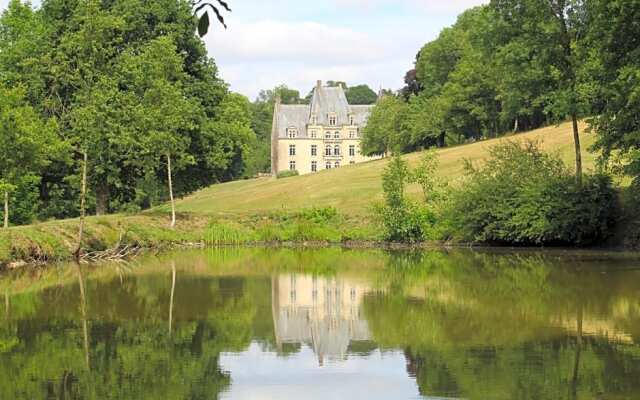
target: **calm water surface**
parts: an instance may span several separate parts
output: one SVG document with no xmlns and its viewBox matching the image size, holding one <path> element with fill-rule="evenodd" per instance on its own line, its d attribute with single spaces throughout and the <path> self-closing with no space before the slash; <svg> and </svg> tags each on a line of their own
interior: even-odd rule
<svg viewBox="0 0 640 400">
<path fill-rule="evenodd" d="M 351 251 L 347 250 L 225 249 L 172 254 L 156 258 L 141 258 L 128 265 L 62 266 L 43 270 L 14 272 L 0 277 L 0 399 L 564 399 L 640 399 L 640 259 L 631 254 L 439 251 L 415 252 Z"/>
</svg>

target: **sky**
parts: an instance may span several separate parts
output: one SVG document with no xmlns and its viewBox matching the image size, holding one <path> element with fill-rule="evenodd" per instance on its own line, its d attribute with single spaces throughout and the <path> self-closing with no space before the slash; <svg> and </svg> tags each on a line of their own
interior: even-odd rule
<svg viewBox="0 0 640 400">
<path fill-rule="evenodd" d="M 488 0 L 228 0 L 232 13 L 225 13 L 228 30 L 215 22 L 204 40 L 210 56 L 216 60 L 222 78 L 230 84 L 230 89 L 255 99 L 259 91 L 283 84 L 298 90 L 305 96 L 318 80 L 344 81 L 351 85 L 366 83 L 376 91 L 382 88 L 398 89 L 402 87 L 405 72 L 412 68 L 417 53 L 424 44 L 436 38 L 441 29 L 454 23 L 458 14 L 468 8 L 488 2 Z M 9 0 L 0 0 L 0 8 L 4 9 Z"/>
</svg>

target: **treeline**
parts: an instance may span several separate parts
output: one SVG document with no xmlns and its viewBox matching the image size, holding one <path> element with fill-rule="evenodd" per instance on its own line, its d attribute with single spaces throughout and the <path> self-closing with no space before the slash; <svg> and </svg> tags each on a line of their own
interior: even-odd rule
<svg viewBox="0 0 640 400">
<path fill-rule="evenodd" d="M 615 162 L 619 168 L 635 177 L 640 176 L 640 42 L 640 0 L 492 0 L 489 5 L 473 8 L 463 13 L 452 27 L 444 29 L 436 40 L 426 44 L 417 55 L 414 68 L 405 75 L 406 86 L 395 95 L 384 98 L 374 110 L 363 135 L 362 147 L 365 154 L 382 154 L 394 150 L 407 151 L 434 146 L 442 146 L 492 137 L 509 132 L 517 132 L 572 119 L 588 118 L 597 138 L 596 148 L 601 151 L 603 161 Z M 581 148 L 575 123 L 576 155 Z M 582 172 L 579 156 L 576 161 L 577 176 Z"/>
<path fill-rule="evenodd" d="M 134 0 L 103 1 L 95 0 L 44 0 L 37 10 L 27 2 L 12 0 L 0 19 L 0 190 L 9 209 L 7 223 L 22 224 L 38 220 L 78 216 L 84 168 L 86 172 L 86 207 L 89 212 L 100 214 L 118 211 L 133 211 L 152 206 L 169 198 L 171 186 L 177 197 L 210 184 L 242 177 L 247 174 L 257 139 L 252 127 L 253 115 L 250 101 L 243 96 L 229 92 L 196 32 L 197 24 L 191 2 L 186 0 L 161 0 L 150 2 Z"/>
</svg>

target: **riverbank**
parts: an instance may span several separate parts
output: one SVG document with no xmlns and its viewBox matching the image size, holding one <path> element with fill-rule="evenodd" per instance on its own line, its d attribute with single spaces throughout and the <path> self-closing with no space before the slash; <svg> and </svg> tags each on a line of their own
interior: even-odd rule
<svg viewBox="0 0 640 400">
<path fill-rule="evenodd" d="M 183 213 L 178 215 L 178 222 L 174 230 L 169 228 L 169 216 L 163 213 L 145 213 L 138 215 L 115 215 L 87 218 L 82 249 L 85 254 L 103 252 L 116 255 L 118 249 L 161 250 L 182 247 L 228 246 L 251 245 L 265 246 L 284 245 L 291 246 L 300 245 L 317 247 L 339 244 L 352 248 L 393 247 L 382 243 L 375 221 L 367 218 L 340 215 L 333 208 L 304 210 L 297 212 L 278 212 L 256 215 L 215 217 Z M 72 219 L 12 228 L 0 231 L 0 268 L 14 267 L 26 264 L 42 264 L 73 260 L 77 244 L 78 219 Z M 423 246 L 435 246 L 432 242 Z"/>
<path fill-rule="evenodd" d="M 417 243 L 391 243 L 383 241 L 377 221 L 367 217 L 342 215 L 330 208 L 315 208 L 293 213 L 272 213 L 268 214 L 216 217 L 183 213 L 178 215 L 178 222 L 175 229 L 169 229 L 170 217 L 163 213 L 145 213 L 138 215 L 115 215 L 86 218 L 83 253 L 104 253 L 111 256 L 124 249 L 136 249 L 130 254 L 164 251 L 188 247 L 218 247 L 231 246 L 254 247 L 290 247 L 319 248 L 337 246 L 349 249 L 380 249 L 389 250 L 467 247 L 483 248 L 489 245 L 477 243 L 458 243 L 443 241 L 428 241 Z M 0 269 L 12 269 L 27 265 L 41 265 L 73 260 L 77 244 L 78 220 L 63 220 L 12 228 L 0 231 Z M 615 237 L 594 249 L 621 250 L 637 249 L 637 241 L 628 240 L 628 221 L 620 224 Z"/>
</svg>

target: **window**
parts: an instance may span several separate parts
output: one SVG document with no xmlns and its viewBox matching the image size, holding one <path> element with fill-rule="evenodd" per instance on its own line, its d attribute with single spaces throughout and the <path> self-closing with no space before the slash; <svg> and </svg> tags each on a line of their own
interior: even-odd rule
<svg viewBox="0 0 640 400">
<path fill-rule="evenodd" d="M 340 166 L 340 162 L 338 161 L 336 161 L 334 165 L 336 167 L 334 168 L 339 168 Z"/>
<path fill-rule="evenodd" d="M 311 125 L 317 125 L 317 116 L 314 114 L 312 114 L 311 119 Z"/>
<path fill-rule="evenodd" d="M 325 156 L 331 156 L 332 154 L 332 150 L 330 145 L 327 145 L 325 148 Z"/>
<path fill-rule="evenodd" d="M 317 156 L 317 145 L 311 145 L 311 156 Z"/>
<path fill-rule="evenodd" d="M 329 162 L 327 162 L 326 165 L 326 169 L 330 169 L 332 168 L 332 164 Z"/>
<path fill-rule="evenodd" d="M 350 130 L 349 133 L 349 138 L 352 139 L 356 137 L 356 134 L 354 130 Z"/>
<path fill-rule="evenodd" d="M 315 138 L 317 137 L 317 133 L 316 130 L 311 130 L 310 133 L 311 138 Z"/>
<path fill-rule="evenodd" d="M 311 164 L 311 171 L 313 172 L 317 172 L 317 161 L 312 161 Z"/>
<path fill-rule="evenodd" d="M 334 134 L 334 138 L 336 139 L 340 139 L 341 135 L 339 134 L 341 133 L 336 131 Z"/>
<path fill-rule="evenodd" d="M 340 147 L 339 145 L 335 145 L 334 150 L 334 155 L 339 156 L 340 154 Z"/>
<path fill-rule="evenodd" d="M 329 120 L 329 125 L 331 126 L 335 126 L 337 123 L 337 118 L 335 114 L 329 114 L 328 118 Z"/>
<path fill-rule="evenodd" d="M 296 154 L 296 146 L 294 145 L 289 145 L 289 155 L 291 156 L 295 156 Z"/>
<path fill-rule="evenodd" d="M 350 145 L 349 148 L 349 156 L 355 156 L 355 145 Z"/>
<path fill-rule="evenodd" d="M 290 161 L 289 166 L 289 170 L 291 171 L 295 171 L 296 169 L 296 162 L 294 161 Z"/>
<path fill-rule="evenodd" d="M 331 139 L 331 132 L 325 132 L 325 139 Z"/>
<path fill-rule="evenodd" d="M 349 117 L 349 124 L 353 126 L 355 123 L 354 117 L 355 116 L 351 115 Z"/>
<path fill-rule="evenodd" d="M 296 138 L 298 132 L 296 128 L 290 127 L 292 128 L 287 128 L 287 134 L 288 138 Z"/>
<path fill-rule="evenodd" d="M 350 164 L 355 164 L 355 162 L 356 161 L 352 160 L 351 159 Z"/>
</svg>

